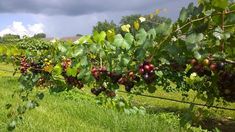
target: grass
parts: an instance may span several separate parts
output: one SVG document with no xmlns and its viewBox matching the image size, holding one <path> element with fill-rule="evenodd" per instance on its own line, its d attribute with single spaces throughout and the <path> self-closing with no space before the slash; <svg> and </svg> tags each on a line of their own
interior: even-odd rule
<svg viewBox="0 0 235 132">
<path fill-rule="evenodd" d="M 110 109 L 105 109 L 93 103 L 94 101 L 89 101 L 90 97 L 89 96 L 76 94 L 77 99 L 68 99 L 63 95 L 67 93 L 62 93 L 53 95 L 48 92 L 45 92 L 46 94 L 45 98 L 40 102 L 40 106 L 35 109 L 29 111 L 24 114 L 22 122 L 16 126 L 15 131 L 19 132 L 23 131 L 25 132 L 38 131 L 36 132 L 45 131 L 53 132 L 56 131 L 87 131 L 91 132 L 94 131 L 98 132 L 111 131 L 126 131 L 130 132 L 145 131 L 180 131 L 179 122 L 179 118 L 172 113 L 150 114 L 143 115 L 137 114 L 130 115 L 123 113 Z M 0 131 L 2 132 L 6 131 L 6 127 L 9 120 L 6 118 L 7 111 L 4 107 L 6 103 L 10 102 L 15 99 L 11 99 L 12 92 L 18 88 L 19 84 L 16 77 L 12 77 L 10 73 L 5 72 L 1 72 L 0 83 L 1 84 L 0 89 Z M 7 66 L 2 65 L 3 68 Z"/>
<path fill-rule="evenodd" d="M 16 127 L 15 131 L 38 131 L 90 131 L 136 131 L 180 131 L 179 123 L 180 115 L 187 109 L 189 105 L 162 100 L 145 97 L 137 96 L 134 97 L 134 103 L 139 102 L 136 104 L 146 106 L 146 107 L 150 113 L 145 115 L 133 114 L 135 115 L 129 115 L 110 109 L 105 109 L 95 104 L 95 100 L 89 96 L 85 95 L 81 95 L 81 92 L 74 92 L 75 97 L 69 98 L 66 97 L 67 93 L 66 92 L 58 94 L 53 95 L 46 91 L 46 95 L 44 99 L 40 102 L 40 106 L 35 109 L 28 111 L 24 116 L 24 120 Z M 6 116 L 7 112 L 4 105 L 12 100 L 10 97 L 14 90 L 18 88 L 19 84 L 16 77 L 12 77 L 12 73 L 0 71 L 0 131 L 6 131 L 6 127 L 9 120 L 8 120 Z M 222 110 L 210 109 L 203 108 L 203 114 L 207 117 L 215 117 L 219 119 L 226 117 L 231 117 L 229 118 L 235 119 L 235 112 Z M 181 100 L 181 97 L 180 93 L 166 93 L 159 89 L 156 93 L 151 95 L 164 97 Z M 14 70 L 13 68 L 6 64 L 0 64 L 0 69 Z M 235 108 L 235 104 L 231 103 L 229 107 Z M 196 128 L 191 128 L 191 130 L 196 130 Z M 200 110 L 197 106 L 196 110 Z M 191 95 L 195 94 L 192 91 Z M 198 100 L 197 102 L 203 102 Z M 199 127 L 197 130 L 201 130 Z M 185 131 L 190 131 L 184 129 Z M 83 92 L 86 94 L 86 91 Z"/>
</svg>

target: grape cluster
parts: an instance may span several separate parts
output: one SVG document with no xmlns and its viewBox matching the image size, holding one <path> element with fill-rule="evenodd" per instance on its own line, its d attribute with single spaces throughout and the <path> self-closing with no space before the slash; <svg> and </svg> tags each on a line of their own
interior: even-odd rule
<svg viewBox="0 0 235 132">
<path fill-rule="evenodd" d="M 132 72 L 130 72 L 126 75 L 122 77 L 118 80 L 118 83 L 125 86 L 125 90 L 128 92 L 130 92 L 133 87 L 134 87 L 135 83 L 135 82 L 139 82 L 140 81 L 140 77 L 138 77 L 138 76 L 133 73 L 135 72 L 130 71 Z"/>
<path fill-rule="evenodd" d="M 122 79 L 122 74 L 120 74 L 115 72 L 112 72 L 108 73 L 108 75 L 112 81 L 112 83 L 118 83 L 118 81 L 121 77 Z"/>
<path fill-rule="evenodd" d="M 32 62 L 31 61 L 30 66 L 31 66 L 30 71 L 37 74 L 37 73 L 41 73 L 42 71 L 42 69 L 43 63 L 39 62 L 38 63 Z"/>
<path fill-rule="evenodd" d="M 224 67 L 230 65 L 225 62 L 221 61 L 212 61 L 208 59 L 204 59 L 203 61 L 199 62 L 199 61 L 195 59 L 191 59 L 190 64 L 191 62 L 192 67 L 191 72 L 195 72 L 199 75 L 197 76 L 203 76 L 205 75 L 209 77 L 213 75 L 211 74 L 214 73 L 217 77 L 218 75 L 218 80 L 217 80 L 219 92 L 220 96 L 224 98 L 225 100 L 230 101 L 235 101 L 235 73 L 229 72 L 229 70 Z"/>
<path fill-rule="evenodd" d="M 114 91 L 106 89 L 104 86 L 101 86 L 97 88 L 93 88 L 91 89 L 91 93 L 92 93 L 97 96 L 103 92 L 104 92 L 107 97 L 115 97 L 116 95 L 116 93 Z"/>
<path fill-rule="evenodd" d="M 106 88 L 103 86 L 101 86 L 97 88 L 93 88 L 91 89 L 91 93 L 92 93 L 97 96 L 102 92 L 106 91 Z"/>
<path fill-rule="evenodd" d="M 81 79 L 77 79 L 77 77 L 69 76 L 66 74 L 66 70 L 72 65 L 72 60 L 70 58 L 66 58 L 65 60 L 64 58 L 61 64 L 63 70 L 62 75 L 64 76 L 65 80 L 65 81 L 68 85 L 73 86 L 79 88 L 85 87 L 84 86 L 84 84 L 83 84 Z M 80 72 L 77 72 L 77 76 L 79 73 Z"/>
<path fill-rule="evenodd" d="M 140 64 L 139 68 L 139 72 L 145 82 L 148 84 L 152 83 L 156 78 L 155 70 L 155 66 L 149 62 L 145 61 L 144 63 Z"/>
<path fill-rule="evenodd" d="M 198 60 L 194 59 L 193 58 L 190 62 L 190 63 L 192 67 L 189 71 L 188 74 L 191 74 L 193 72 L 197 73 L 199 77 L 200 76 L 201 77 L 205 75 L 210 76 L 211 76 L 212 73 L 208 66 L 210 65 L 210 63 L 208 59 L 202 60 L 204 61 L 200 63 Z"/>
<path fill-rule="evenodd" d="M 68 76 L 64 75 L 64 76 L 66 83 L 70 85 L 71 86 L 73 86 L 78 88 L 82 88 L 84 86 L 81 80 L 76 78 L 77 77 Z"/>
<path fill-rule="evenodd" d="M 46 82 L 46 78 L 44 77 L 42 77 L 38 79 L 36 85 L 37 86 L 44 86 L 44 85 Z"/>
<path fill-rule="evenodd" d="M 223 62 L 213 62 L 208 59 L 205 59 L 201 62 L 197 61 L 199 60 L 193 59 L 190 62 L 191 66 L 192 64 L 192 69 L 190 69 L 191 72 L 195 72 L 201 77 L 205 75 L 207 76 L 211 76 L 213 71 L 213 73 L 217 73 L 223 71 L 225 68 L 225 64 L 227 63 Z"/>
<path fill-rule="evenodd" d="M 68 67 L 70 67 L 72 64 L 72 60 L 68 58 L 66 59 L 64 59 L 61 64 L 61 65 L 63 69 L 63 71 L 66 71 Z"/>
<path fill-rule="evenodd" d="M 174 71 L 179 72 L 185 71 L 186 65 L 180 64 L 176 62 L 172 61 L 170 64 L 170 68 Z"/>
<path fill-rule="evenodd" d="M 21 58 L 20 67 L 20 72 L 23 74 L 27 73 L 27 71 L 30 67 L 30 66 L 29 62 L 28 64 L 26 58 L 24 57 Z"/>
<path fill-rule="evenodd" d="M 107 71 L 106 67 L 101 67 L 99 68 L 93 67 L 91 71 L 92 74 L 94 78 L 98 81 L 99 81 L 103 78 L 104 78 L 108 75 L 108 71 Z"/>
<path fill-rule="evenodd" d="M 231 73 L 226 71 L 224 71 L 219 74 L 219 78 L 218 83 L 220 92 L 220 96 L 224 97 L 225 100 L 230 101 L 235 101 L 235 73 Z"/>
</svg>

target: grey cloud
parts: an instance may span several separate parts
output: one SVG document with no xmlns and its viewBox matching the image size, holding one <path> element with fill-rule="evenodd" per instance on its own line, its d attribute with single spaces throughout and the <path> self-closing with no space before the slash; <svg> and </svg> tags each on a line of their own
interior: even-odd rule
<svg viewBox="0 0 235 132">
<path fill-rule="evenodd" d="M 110 21 L 113 20 L 117 23 L 119 22 L 122 16 L 133 14 L 148 14 L 152 12 L 156 9 L 166 9 L 166 12 L 162 11 L 159 15 L 171 18 L 174 20 L 178 19 L 179 12 L 182 7 L 187 5 L 191 2 L 196 3 L 197 0 L 0 0 L 0 13 L 16 14 L 26 14 L 34 16 L 33 18 L 36 22 L 44 24 L 46 33 L 50 36 L 58 37 L 65 36 L 69 36 L 74 35 L 78 33 L 85 34 L 91 33 L 93 27 L 98 21 L 102 21 L 106 20 Z"/>
<path fill-rule="evenodd" d="M 31 13 L 35 14 L 54 15 L 71 15 L 69 16 L 88 14 L 96 12 L 117 11 L 138 11 L 142 10 L 143 11 L 147 9 L 152 9 L 156 6 L 157 2 L 157 0 L 1 0 L 0 3 L 0 13 L 13 13 L 17 12 L 18 13 Z M 162 1 L 164 0 L 159 0 Z"/>
</svg>

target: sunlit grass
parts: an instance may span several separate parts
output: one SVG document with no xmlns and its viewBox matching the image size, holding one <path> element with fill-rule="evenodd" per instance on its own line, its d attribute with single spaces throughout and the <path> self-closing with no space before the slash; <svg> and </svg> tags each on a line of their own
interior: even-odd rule
<svg viewBox="0 0 235 132">
<path fill-rule="evenodd" d="M 134 104 L 145 106 L 150 113 L 145 115 L 129 115 L 115 111 L 111 109 L 105 109 L 98 106 L 94 103 L 95 101 L 90 94 L 89 89 L 84 89 L 82 96 L 78 93 L 74 94 L 77 95 L 69 99 L 65 97 L 66 93 L 51 95 L 47 90 L 45 98 L 40 102 L 40 106 L 35 109 L 28 111 L 24 116 L 23 122 L 16 127 L 16 131 L 79 131 L 179 131 L 179 117 L 189 106 L 189 104 L 178 103 L 160 99 L 138 96 L 134 96 Z M 6 116 L 7 112 L 4 106 L 12 100 L 11 96 L 14 90 L 19 89 L 19 84 L 17 80 L 18 73 L 14 78 L 11 72 L 1 71 L 0 72 L 0 132 L 5 131 L 8 121 L 9 121 Z M 235 119 L 235 111 L 212 109 L 203 108 L 203 115 L 207 118 L 216 118 L 220 119 L 229 118 Z M 153 94 L 144 93 L 146 94 L 180 100 L 182 99 L 181 94 L 177 92 L 167 93 L 160 89 L 159 89 Z M 15 69 L 7 64 L 0 64 L 0 69 L 13 70 Z M 235 108 L 235 103 L 230 103 L 228 107 Z M 191 91 L 189 101 L 191 100 L 195 93 Z M 196 100 L 197 103 L 204 103 L 200 100 Z M 196 106 L 195 113 L 200 109 Z M 121 92 L 117 94 L 127 95 Z"/>
<path fill-rule="evenodd" d="M 115 111 L 111 109 L 106 109 L 102 108 L 91 102 L 87 100 L 73 100 L 67 99 L 59 94 L 55 95 L 51 95 L 47 93 L 44 100 L 40 102 L 40 106 L 35 109 L 29 111 L 23 116 L 24 118 L 22 122 L 18 124 L 15 130 L 20 132 L 25 131 L 25 132 L 38 131 L 134 131 L 132 132 L 141 131 L 179 131 L 179 118 L 171 113 L 163 113 L 155 115 L 151 114 L 141 115 L 129 115 Z M 0 88 L 1 93 L 0 106 L 0 131 L 6 131 L 6 128 L 8 120 L 6 116 L 7 111 L 3 106 L 11 100 L 11 95 L 14 89 L 17 89 L 18 85 L 17 78 L 5 77 L 1 77 L 0 82 L 2 84 Z"/>
</svg>

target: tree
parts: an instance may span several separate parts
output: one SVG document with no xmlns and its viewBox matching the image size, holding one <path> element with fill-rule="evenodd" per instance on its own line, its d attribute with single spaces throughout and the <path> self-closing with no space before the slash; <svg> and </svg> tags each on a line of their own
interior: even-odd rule
<svg viewBox="0 0 235 132">
<path fill-rule="evenodd" d="M 106 20 L 103 22 L 99 21 L 93 28 L 92 32 L 94 33 L 95 31 L 99 32 L 103 31 L 107 31 L 111 29 L 114 29 L 112 30 L 116 31 L 118 27 L 113 21 L 109 22 Z"/>
<path fill-rule="evenodd" d="M 17 41 L 21 38 L 20 37 L 19 35 L 10 34 L 6 34 L 2 37 L 2 41 L 5 42 L 10 42 Z"/>
<path fill-rule="evenodd" d="M 165 22 L 171 22 L 171 19 L 163 17 L 161 17 L 155 14 L 156 15 L 151 14 L 149 15 L 145 15 L 142 17 L 146 18 L 146 21 L 141 24 L 142 25 L 140 26 L 146 30 L 150 30 L 150 29 L 155 27 L 159 24 Z M 134 22 L 139 21 L 139 18 L 143 15 L 139 14 L 132 14 L 134 15 L 125 16 L 124 15 L 120 21 L 120 25 L 125 25 L 127 24 L 134 25 Z M 134 27 L 131 27 L 131 31 L 134 31 Z"/>
<path fill-rule="evenodd" d="M 83 36 L 83 35 L 78 33 L 78 34 L 75 35 L 77 36 L 80 37 L 78 36 Z"/>
<path fill-rule="evenodd" d="M 44 33 L 39 33 L 37 34 L 36 34 L 32 37 L 35 38 L 46 38 L 46 34 Z"/>
<path fill-rule="evenodd" d="M 151 29 L 155 27 L 159 24 L 166 22 L 166 23 L 170 23 L 171 21 L 171 19 L 165 17 L 161 17 L 155 14 L 156 15 L 150 15 L 152 14 L 148 15 L 143 16 L 146 18 L 146 22 L 144 23 L 143 24 L 143 28 L 147 30 Z"/>
<path fill-rule="evenodd" d="M 120 21 L 120 25 L 130 24 L 131 25 L 137 20 L 141 17 L 141 14 L 132 14 L 134 15 L 125 16 L 124 15 Z"/>
</svg>

